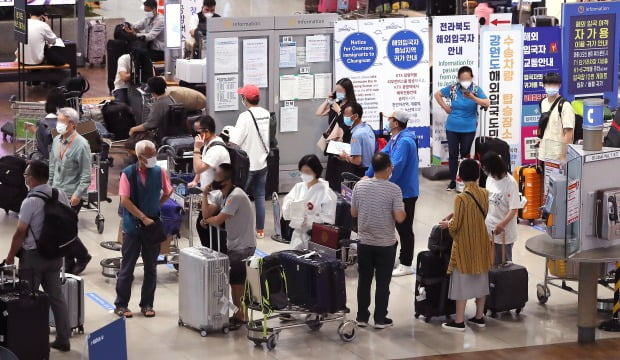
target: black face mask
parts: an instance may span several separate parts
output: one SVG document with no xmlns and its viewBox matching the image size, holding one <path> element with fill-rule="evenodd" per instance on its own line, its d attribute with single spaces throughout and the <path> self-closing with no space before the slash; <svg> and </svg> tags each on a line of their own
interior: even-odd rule
<svg viewBox="0 0 620 360">
<path fill-rule="evenodd" d="M 197 131 L 193 130 L 192 133 L 192 137 L 194 137 L 194 138 L 199 135 L 201 134 Z"/>
<path fill-rule="evenodd" d="M 211 184 L 211 188 L 214 190 L 221 190 L 223 187 L 223 183 L 221 181 L 217 181 L 213 180 Z"/>
</svg>

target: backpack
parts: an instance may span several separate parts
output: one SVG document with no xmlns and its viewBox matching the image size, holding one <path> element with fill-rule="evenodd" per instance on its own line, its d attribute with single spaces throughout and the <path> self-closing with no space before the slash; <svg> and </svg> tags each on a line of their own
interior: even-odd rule
<svg viewBox="0 0 620 360">
<path fill-rule="evenodd" d="M 229 154 L 233 171 L 233 182 L 234 186 L 245 189 L 249 175 L 250 163 L 249 158 L 246 152 L 238 148 L 233 147 L 226 145 L 224 142 L 218 141 L 212 143 L 208 146 L 207 150 L 213 146 L 219 145 L 225 147 Z"/>
<path fill-rule="evenodd" d="M 66 92 L 79 92 L 79 98 L 90 89 L 90 85 L 87 79 L 78 72 L 76 77 L 73 77 L 67 80 L 66 84 L 64 86 Z"/>
<path fill-rule="evenodd" d="M 78 218 L 77 213 L 70 207 L 62 203 L 58 199 L 59 194 L 58 190 L 53 188 L 51 197 L 41 192 L 36 192 L 27 196 L 39 198 L 45 201 L 44 210 L 44 218 L 43 227 L 39 238 L 37 239 L 32 232 L 32 228 L 29 228 L 34 238 L 37 245 L 37 249 L 42 257 L 49 259 L 56 259 L 64 256 L 69 253 L 69 245 L 77 239 L 78 229 L 77 230 Z"/>
<path fill-rule="evenodd" d="M 551 114 L 556 106 L 558 106 L 558 112 L 561 120 L 561 116 L 564 102 L 566 102 L 566 100 L 560 96 L 553 103 L 549 111 L 542 113 L 542 101 L 545 99 L 541 99 L 539 103 L 539 110 L 541 111 L 541 115 L 538 123 L 537 138 L 542 139 L 546 130 Z"/>
</svg>

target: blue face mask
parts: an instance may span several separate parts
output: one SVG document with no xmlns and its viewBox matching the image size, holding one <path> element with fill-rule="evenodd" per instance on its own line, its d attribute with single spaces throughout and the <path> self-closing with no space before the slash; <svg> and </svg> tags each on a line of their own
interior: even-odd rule
<svg viewBox="0 0 620 360">
<path fill-rule="evenodd" d="M 336 100 L 339 101 L 343 101 L 341 100 L 345 99 L 345 93 L 337 92 L 336 95 Z"/>
<path fill-rule="evenodd" d="M 344 123 L 345 125 L 350 127 L 353 123 L 353 120 L 352 122 L 351 117 L 345 117 L 347 116 L 343 117 Z"/>
<path fill-rule="evenodd" d="M 559 88 L 551 87 L 545 87 L 545 91 L 546 93 L 549 97 L 557 95 L 559 92 Z"/>
<path fill-rule="evenodd" d="M 389 133 L 391 133 L 390 123 L 388 120 L 384 125 L 384 129 L 383 127 L 384 132 Z"/>
</svg>

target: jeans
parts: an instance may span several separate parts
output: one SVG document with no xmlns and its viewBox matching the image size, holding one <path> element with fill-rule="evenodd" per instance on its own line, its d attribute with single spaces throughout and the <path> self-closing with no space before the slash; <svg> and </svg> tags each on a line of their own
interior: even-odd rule
<svg viewBox="0 0 620 360">
<path fill-rule="evenodd" d="M 68 343 L 70 335 L 67 304 L 61 288 L 60 273 L 62 262 L 61 258 L 51 260 L 41 257 L 37 250 L 23 250 L 20 255 L 19 270 L 19 278 L 29 283 L 32 290 L 37 290 L 42 285 L 43 291 L 48 294 L 51 308 L 54 316 L 57 336 L 57 340 L 62 343 Z"/>
<path fill-rule="evenodd" d="M 495 260 L 493 264 L 498 265 L 502 263 L 502 245 L 496 243 L 494 247 L 495 249 Z M 513 244 L 507 244 L 505 245 L 506 251 L 506 261 L 512 261 L 512 252 Z"/>
<path fill-rule="evenodd" d="M 120 88 L 122 89 L 117 89 L 112 92 L 113 96 L 114 96 L 115 100 L 122 102 L 128 105 L 129 105 L 129 89 L 127 88 Z"/>
<path fill-rule="evenodd" d="M 416 202 L 418 197 L 403 199 L 405 207 L 406 217 L 402 223 L 396 223 L 396 228 L 400 238 L 400 252 L 399 259 L 401 264 L 407 266 L 411 266 L 413 259 L 415 238 L 412 227 L 414 219 Z"/>
<path fill-rule="evenodd" d="M 371 301 L 371 285 L 374 275 L 376 278 L 374 319 L 375 323 L 382 323 L 386 317 L 390 292 L 389 288 L 392 276 L 392 271 L 396 253 L 396 245 L 384 247 L 358 244 L 358 271 L 359 275 L 357 293 L 358 309 L 357 320 L 367 322 L 370 316 L 369 308 Z"/>
<path fill-rule="evenodd" d="M 458 169 L 458 165 L 459 153 L 461 158 L 465 158 L 469 156 L 475 137 L 475 132 L 463 133 L 454 132 L 450 131 L 446 131 L 447 138 L 448 142 L 449 152 L 449 168 L 452 181 L 455 181 Z"/>
<path fill-rule="evenodd" d="M 264 230 L 265 216 L 265 197 L 266 189 L 265 191 L 266 184 L 267 172 L 268 168 L 256 171 L 250 171 L 246 187 L 246 193 L 254 198 L 256 218 L 256 230 Z"/>
<path fill-rule="evenodd" d="M 116 287 L 117 297 L 115 301 L 116 307 L 127 307 L 131 296 L 131 289 L 134 278 L 134 269 L 139 256 L 142 255 L 142 259 L 144 266 L 144 276 L 141 293 L 140 308 L 149 307 L 153 307 L 157 276 L 157 259 L 159 255 L 160 245 L 144 245 L 137 235 L 132 235 L 124 233 L 123 236 L 121 268 L 118 275 Z"/>
</svg>

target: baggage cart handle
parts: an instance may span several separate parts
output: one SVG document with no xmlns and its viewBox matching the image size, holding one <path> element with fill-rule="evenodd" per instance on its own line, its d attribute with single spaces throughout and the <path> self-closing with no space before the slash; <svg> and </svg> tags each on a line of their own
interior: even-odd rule
<svg viewBox="0 0 620 360">
<path fill-rule="evenodd" d="M 0 280 L 1 286 L 5 286 L 5 274 L 4 270 L 11 270 L 13 282 L 13 287 L 16 287 L 16 266 L 15 264 L 9 265 L 6 264 L 6 260 L 5 258 L 0 265 Z"/>
</svg>

